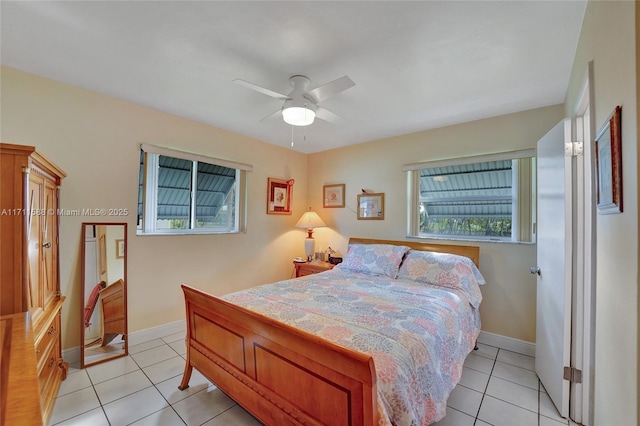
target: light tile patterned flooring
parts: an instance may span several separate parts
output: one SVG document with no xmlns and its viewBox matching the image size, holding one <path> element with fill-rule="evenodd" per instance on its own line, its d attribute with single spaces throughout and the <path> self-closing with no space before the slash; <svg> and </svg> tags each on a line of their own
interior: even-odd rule
<svg viewBox="0 0 640 426">
<path fill-rule="evenodd" d="M 68 376 L 61 386 L 49 425 L 160 425 L 253 426 L 261 424 L 196 371 L 192 375 L 189 388 L 183 392 L 178 390 L 185 362 L 184 333 L 179 333 L 131 347 L 129 356 L 84 369 L 71 368 Z M 568 422 L 560 417 L 534 372 L 534 358 L 486 345 L 480 345 L 480 349 L 467 357 L 461 381 L 449 397 L 447 415 L 437 426 L 501 426 L 567 426 Z"/>
</svg>

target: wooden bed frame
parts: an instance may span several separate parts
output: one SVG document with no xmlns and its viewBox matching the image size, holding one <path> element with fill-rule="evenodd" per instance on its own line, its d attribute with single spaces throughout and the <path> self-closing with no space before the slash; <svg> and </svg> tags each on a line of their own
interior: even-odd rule
<svg viewBox="0 0 640 426">
<path fill-rule="evenodd" d="M 119 335 L 126 336 L 125 318 L 124 297 L 124 281 L 120 279 L 100 291 L 100 298 L 102 302 L 102 333 L 101 346 L 105 346 Z"/>
<path fill-rule="evenodd" d="M 180 390 L 187 388 L 194 367 L 223 391 L 266 425 L 373 425 L 379 423 L 375 366 L 373 360 L 369 355 L 342 347 L 324 339 L 182 284 L 185 297 L 187 320 L 187 360 Z M 378 240 L 352 238 L 348 243 L 405 245 L 417 250 L 453 253 L 469 257 L 478 265 L 479 248 L 474 246 L 427 244 L 418 242 Z"/>
</svg>

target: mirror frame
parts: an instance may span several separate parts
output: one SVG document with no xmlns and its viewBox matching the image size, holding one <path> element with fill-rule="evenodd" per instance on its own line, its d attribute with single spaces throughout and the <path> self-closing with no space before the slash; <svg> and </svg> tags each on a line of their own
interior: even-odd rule
<svg viewBox="0 0 640 426">
<path fill-rule="evenodd" d="M 115 359 L 127 356 L 129 354 L 128 347 L 128 321 L 127 292 L 128 282 L 127 278 L 128 244 L 128 228 L 126 222 L 83 222 L 81 233 L 81 282 L 80 331 L 80 360 L 81 368 L 84 368 Z M 123 275 L 122 280 L 124 281 L 123 288 L 124 333 L 122 338 L 124 342 L 124 352 L 113 355 L 105 355 L 105 357 L 95 361 L 89 362 L 85 362 L 85 328 L 83 322 L 84 318 L 85 300 L 86 295 L 85 288 L 85 272 L 86 240 L 87 234 L 86 230 L 88 226 L 111 226 L 123 226 L 123 242 L 124 246 L 123 269 Z M 101 258 L 98 260 L 101 265 L 105 260 Z"/>
</svg>

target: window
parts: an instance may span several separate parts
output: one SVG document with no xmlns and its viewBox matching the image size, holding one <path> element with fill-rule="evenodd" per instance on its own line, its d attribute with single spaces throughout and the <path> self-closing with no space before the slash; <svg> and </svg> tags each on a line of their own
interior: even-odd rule
<svg viewBox="0 0 640 426">
<path fill-rule="evenodd" d="M 533 242 L 535 235 L 535 158 L 531 150 L 507 153 L 404 165 L 403 170 L 408 171 L 409 211 L 409 236 L 421 237 L 458 239 Z"/>
<path fill-rule="evenodd" d="M 138 222 L 137 231 L 138 235 L 153 234 L 222 233 L 231 233 L 244 232 L 246 228 L 245 200 L 246 196 L 246 172 L 252 170 L 252 166 L 174 150 L 143 144 L 140 153 L 140 169 L 138 203 Z"/>
</svg>

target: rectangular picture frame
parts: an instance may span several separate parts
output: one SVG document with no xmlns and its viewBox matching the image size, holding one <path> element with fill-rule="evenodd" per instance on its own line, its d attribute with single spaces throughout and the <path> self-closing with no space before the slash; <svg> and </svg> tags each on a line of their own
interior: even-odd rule
<svg viewBox="0 0 640 426">
<path fill-rule="evenodd" d="M 267 214 L 286 215 L 291 215 L 292 194 L 294 181 L 293 179 L 286 180 L 273 178 L 268 178 L 267 193 Z"/>
<path fill-rule="evenodd" d="M 345 208 L 345 184 L 330 184 L 323 186 L 323 208 Z"/>
<path fill-rule="evenodd" d="M 119 259 L 124 258 L 125 252 L 125 244 L 124 239 L 116 239 L 115 242 L 115 255 L 116 259 Z"/>
<path fill-rule="evenodd" d="M 596 178 L 596 189 L 597 209 L 599 214 L 613 214 L 623 212 L 622 181 L 621 122 L 621 107 L 617 106 L 607 121 L 600 129 L 595 140 Z"/>
<path fill-rule="evenodd" d="M 358 194 L 357 199 L 358 208 L 357 213 L 357 220 L 384 220 L 384 193 L 368 193 L 366 194 Z"/>
</svg>

